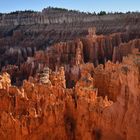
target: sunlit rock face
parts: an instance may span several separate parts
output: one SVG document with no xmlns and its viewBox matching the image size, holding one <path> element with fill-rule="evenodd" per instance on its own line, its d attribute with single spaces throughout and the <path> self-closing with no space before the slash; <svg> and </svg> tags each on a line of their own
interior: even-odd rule
<svg viewBox="0 0 140 140">
<path fill-rule="evenodd" d="M 89 14 L 59 9 L 52 9 L 48 8 L 39 13 L 30 11 L 13 13 L 0 16 L 0 67 L 1 71 L 0 78 L 0 139 L 5 140 L 95 140 L 140 140 L 140 136 L 139 132 L 140 128 L 140 108 L 140 50 L 139 13 L 97 16 Z"/>
<path fill-rule="evenodd" d="M 28 54 L 30 54 L 30 56 L 26 55 L 26 60 L 23 64 L 22 57 L 26 54 L 22 53 L 18 55 L 19 60 L 15 59 L 18 60 L 19 64 L 15 63 L 12 65 L 7 64 L 7 65 L 2 67 L 2 71 L 8 72 L 11 76 L 12 83 L 16 84 L 17 85 L 21 85 L 23 80 L 29 78 L 29 76 L 35 76 L 38 72 L 42 71 L 43 68 L 47 66 L 48 67 L 54 71 L 59 69 L 62 65 L 63 66 L 65 70 L 66 86 L 70 88 L 72 88 L 76 83 L 79 80 L 80 76 L 81 66 L 86 63 L 91 63 L 90 65 L 94 64 L 93 65 L 93 67 L 97 67 L 98 65 L 103 64 L 103 65 L 108 61 L 110 61 L 114 63 L 121 62 L 122 62 L 124 56 L 128 56 L 127 55 L 132 53 L 133 48 L 140 48 L 140 39 L 131 39 L 128 33 L 127 32 L 121 33 L 116 33 L 108 35 L 96 35 L 96 30 L 93 26 L 93 28 L 89 28 L 88 32 L 89 32 L 87 36 L 75 39 L 70 41 L 57 43 L 53 45 L 52 45 L 44 50 L 30 50 L 34 48 L 29 48 L 25 51 L 29 50 Z M 9 50 L 11 54 L 8 60 L 13 62 L 13 59 L 10 59 L 16 56 L 13 49 Z M 92 69 L 92 75 L 95 73 Z M 103 84 L 99 84 L 100 87 Z M 103 88 L 107 88 L 109 87 L 105 87 Z"/>
<path fill-rule="evenodd" d="M 101 64 L 95 68 L 92 64 L 80 64 L 80 75 L 78 80 L 73 88 L 66 88 L 65 73 L 63 66 L 54 72 L 47 67 L 46 67 L 35 77 L 30 77 L 28 81 L 24 81 L 22 86 L 18 87 L 11 85 L 10 75 L 4 72 L 0 77 L 0 125 L 0 137 L 4 140 L 19 139 L 24 140 L 28 139 L 41 140 L 45 139 L 52 140 L 58 139 L 79 140 L 83 139 L 94 140 L 109 140 L 107 139 L 116 140 L 140 140 L 139 129 L 140 125 L 139 114 L 139 98 L 140 84 L 139 79 L 140 75 L 139 70 L 139 66 L 140 53 L 135 49 L 133 49 L 133 54 L 123 58 L 122 63 L 118 63 L 106 62 L 104 68 Z M 97 92 L 101 90 L 105 91 L 100 94 Z M 94 70 L 94 75 L 91 74 Z M 99 83 L 100 80 L 103 83 Z"/>
</svg>

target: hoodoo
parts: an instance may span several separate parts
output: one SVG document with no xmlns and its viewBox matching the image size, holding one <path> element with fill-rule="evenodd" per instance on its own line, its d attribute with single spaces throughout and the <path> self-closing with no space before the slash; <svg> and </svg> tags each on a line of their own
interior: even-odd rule
<svg viewBox="0 0 140 140">
<path fill-rule="evenodd" d="M 140 13 L 112 14 L 99 15 L 57 8 L 48 8 L 38 12 L 29 11 L 21 12 L 21 11 L 8 14 L 0 14 L 0 140 L 140 140 L 140 86 Z"/>
</svg>

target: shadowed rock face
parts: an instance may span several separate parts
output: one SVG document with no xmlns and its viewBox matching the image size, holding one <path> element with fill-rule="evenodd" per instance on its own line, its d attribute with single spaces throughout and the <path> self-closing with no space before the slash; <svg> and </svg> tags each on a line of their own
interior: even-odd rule
<svg viewBox="0 0 140 140">
<path fill-rule="evenodd" d="M 79 78 L 80 76 L 80 72 L 81 66 L 79 65 L 86 63 L 91 63 L 95 65 L 93 66 L 97 66 L 100 64 L 105 64 L 105 62 L 110 61 L 114 62 L 114 63 L 122 61 L 123 57 L 128 55 L 128 54 L 132 53 L 133 48 L 139 48 L 140 46 L 140 41 L 139 39 L 135 39 L 131 40 L 130 34 L 126 32 L 124 33 L 117 33 L 109 35 L 96 35 L 95 32 L 91 33 L 89 31 L 89 34 L 85 37 L 84 37 L 70 41 L 57 43 L 49 47 L 44 51 L 42 50 L 38 51 L 36 50 L 32 50 L 31 47 L 28 47 L 25 52 L 29 54 L 30 58 L 26 53 L 26 61 L 23 63 L 24 62 L 19 60 L 23 60 L 25 54 L 19 52 L 22 52 L 20 51 L 16 51 L 16 52 L 21 54 L 18 55 L 18 59 L 16 59 L 16 55 L 12 49 L 8 50 L 6 50 L 10 52 L 10 56 L 15 58 L 19 63 L 19 64 L 15 63 L 16 66 L 10 65 L 9 65 L 2 67 L 2 71 L 6 71 L 10 74 L 12 79 L 12 83 L 19 85 L 21 85 L 22 80 L 30 78 L 28 77 L 30 76 L 34 76 L 46 66 L 47 66 L 53 70 L 57 70 L 59 67 L 64 66 L 65 68 L 66 83 L 67 87 L 73 87 Z M 8 59 L 9 61 L 13 61 L 15 59 Z M 92 71 L 92 76 L 94 73 L 94 71 Z M 4 58 L 3 60 L 5 62 L 6 62 Z"/>
<path fill-rule="evenodd" d="M 90 27 L 95 26 L 97 29 L 97 33 L 102 34 L 106 34 L 116 32 L 123 32 L 126 30 L 137 30 L 138 27 L 139 29 L 139 19 L 140 15 L 138 12 L 134 13 L 126 14 L 109 14 L 101 16 L 96 15 L 92 14 L 89 13 L 89 14 L 81 12 L 63 10 L 59 9 L 49 8 L 51 9 L 45 9 L 41 11 L 43 12 L 17 12 L 9 14 L 2 14 L 0 17 L 0 26 L 4 29 L 2 33 L 6 33 L 7 30 L 12 31 L 12 29 L 16 30 L 17 28 L 26 29 L 28 29 L 24 31 L 30 32 L 31 31 L 42 31 L 40 30 L 51 31 L 53 30 L 57 32 L 55 33 L 60 33 L 63 37 L 63 34 L 72 36 L 78 31 L 77 35 L 80 33 L 84 33 Z"/>
<path fill-rule="evenodd" d="M 2 14 L 0 17 L 0 53 L 1 57 L 0 62 L 1 66 L 4 66 L 8 64 L 14 64 L 18 65 L 26 61 L 28 56 L 33 56 L 36 50 L 44 50 L 49 46 L 53 44 L 58 42 L 72 40 L 78 37 L 78 38 L 87 35 L 89 27 L 96 27 L 97 34 L 107 34 L 119 32 L 128 32 L 129 37 L 128 38 L 129 40 L 140 37 L 139 29 L 140 25 L 139 19 L 140 15 L 139 13 L 123 14 L 113 14 L 101 16 L 71 11 L 54 9 L 45 9 L 41 12 L 17 12 L 9 14 Z M 102 55 L 102 50 L 94 50 L 97 51 L 101 51 L 99 61 L 103 64 Z M 108 46 L 110 42 L 105 39 L 101 43 Z M 114 46 L 119 41 L 114 38 Z M 88 61 L 88 57 L 86 55 L 85 61 Z M 85 55 L 89 49 L 85 49 Z M 124 37 L 120 39 L 124 40 L 126 41 Z M 85 45 L 87 42 L 85 39 Z M 111 54 L 111 49 L 109 53 Z"/>
<path fill-rule="evenodd" d="M 31 12 L 25 12 L 8 14 L 0 16 L 0 66 L 1 70 L 0 81 L 0 139 L 5 140 L 54 140 L 58 139 L 63 140 L 139 140 L 140 136 L 139 132 L 140 128 L 140 112 L 139 108 L 140 104 L 140 51 L 139 13 L 116 15 L 111 15 L 99 16 L 71 11 L 56 9 L 44 9 L 41 13 Z"/>
</svg>

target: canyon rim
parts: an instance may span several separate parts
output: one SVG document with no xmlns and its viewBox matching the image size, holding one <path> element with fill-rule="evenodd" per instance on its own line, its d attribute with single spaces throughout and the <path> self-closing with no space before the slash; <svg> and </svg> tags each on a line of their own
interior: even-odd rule
<svg viewBox="0 0 140 140">
<path fill-rule="evenodd" d="M 40 12 L 26 10 L 0 14 L 0 140 L 140 140 L 140 50 L 140 12 L 114 13 L 109 13 L 101 12 L 97 14 L 59 8 L 54 8 L 50 7 L 44 9 Z"/>
</svg>

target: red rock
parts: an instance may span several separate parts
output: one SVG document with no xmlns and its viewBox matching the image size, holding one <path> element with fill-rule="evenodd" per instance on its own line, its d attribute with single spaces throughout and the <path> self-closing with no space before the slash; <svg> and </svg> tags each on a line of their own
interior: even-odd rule
<svg viewBox="0 0 140 140">
<path fill-rule="evenodd" d="M 65 75 L 63 67 L 58 71 L 49 73 L 49 79 L 52 85 L 37 82 L 33 77 L 32 79 L 33 83 L 25 80 L 23 86 L 19 88 L 11 86 L 9 74 L 4 73 L 1 77 L 1 92 L 3 93 L 0 99 L 0 122 L 1 138 L 6 139 L 43 139 L 45 138 L 53 140 L 57 138 L 66 139 L 98 139 L 96 138 L 118 140 L 116 139 L 132 140 L 132 138 L 136 139 L 140 139 L 139 130 L 140 125 L 139 118 L 139 83 L 139 53 L 135 50 L 133 50 L 133 54 L 123 58 L 122 64 L 115 64 L 111 62 L 107 62 L 103 68 L 102 64 L 95 68 L 90 63 L 80 65 L 81 76 L 76 85 L 76 86 L 71 89 L 67 89 L 65 86 Z"/>
<path fill-rule="evenodd" d="M 96 28 L 90 25 L 97 21 L 92 16 L 84 15 L 71 19 L 72 15 L 64 12 L 60 12 L 61 17 L 51 18 L 49 15 L 53 11 L 44 11 L 40 14 L 32 13 L 28 14 L 25 12 L 17 14 L 22 18 L 28 16 L 22 22 L 23 26 L 19 26 L 14 16 L 10 15 L 2 16 L 0 27 L 4 23 L 8 25 L 14 21 L 14 27 L 3 26 L 3 33 L 0 33 L 4 38 L 0 38 L 0 52 L 1 56 L 0 61 L 2 72 L 0 76 L 0 139 L 5 140 L 25 140 L 29 139 L 36 140 L 54 140 L 58 139 L 63 140 L 139 140 L 140 136 L 139 132 L 140 126 L 140 113 L 139 109 L 140 103 L 140 55 L 139 51 L 140 47 L 139 32 L 131 30 L 138 26 L 134 20 L 135 25 L 130 31 L 129 26 L 126 32 L 109 34 L 109 32 L 124 31 L 124 27 L 119 27 L 123 24 L 117 24 L 118 21 L 113 24 L 115 20 L 109 17 L 109 21 L 104 17 L 106 27 L 102 20 L 95 24 Z M 73 29 L 73 21 L 81 19 L 87 24 L 83 26 L 81 22 L 74 22 L 75 29 Z M 87 32 L 87 28 L 89 34 L 85 37 L 83 36 L 83 30 Z M 119 22 L 123 21 L 124 17 L 120 15 Z M 95 31 L 103 33 L 103 35 L 96 35 Z M 69 19 L 62 20 L 66 15 Z M 66 29 L 60 29 L 65 24 Z M 129 15 L 131 20 L 136 18 Z M 49 12 L 47 17 L 43 14 Z M 12 31 L 12 34 L 6 31 L 8 30 Z M 61 23 L 59 26 L 55 23 Z M 31 24 L 30 28 L 26 29 Z M 35 22 L 37 24 L 31 25 Z M 80 33 L 82 35 L 76 35 Z M 59 41 L 59 43 L 53 43 Z M 73 39 L 70 41 L 66 40 Z M 39 28 L 37 28 L 39 23 Z"/>
</svg>

